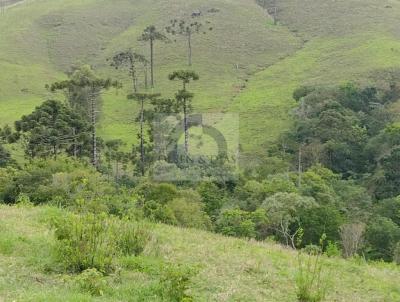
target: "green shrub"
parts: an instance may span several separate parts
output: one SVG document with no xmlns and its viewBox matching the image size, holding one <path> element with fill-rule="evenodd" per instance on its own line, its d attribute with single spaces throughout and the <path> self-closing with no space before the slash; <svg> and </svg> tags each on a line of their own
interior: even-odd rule
<svg viewBox="0 0 400 302">
<path fill-rule="evenodd" d="M 144 199 L 144 204 L 148 201 L 154 201 L 160 204 L 165 204 L 172 199 L 177 198 L 179 194 L 177 188 L 173 184 L 161 183 L 156 183 L 144 182 L 139 185 L 136 189 L 136 193 Z"/>
<path fill-rule="evenodd" d="M 239 209 L 233 209 L 222 212 L 217 222 L 216 229 L 218 232 L 228 236 L 242 237 L 251 238 L 256 238 L 256 226 L 252 219 L 252 216 L 250 212 L 243 211 Z"/>
<path fill-rule="evenodd" d="M 340 257 L 342 254 L 342 252 L 337 243 L 329 241 L 328 242 L 328 243 L 325 250 L 325 255 L 329 257 Z"/>
<path fill-rule="evenodd" d="M 92 269 L 88 269 L 84 271 L 75 278 L 75 282 L 77 283 L 81 290 L 82 290 L 89 293 L 94 296 L 102 296 L 104 293 L 104 291 L 107 287 L 107 280 L 105 279 L 103 274 L 94 268 Z"/>
<path fill-rule="evenodd" d="M 114 230 L 114 234 L 117 239 L 117 245 L 118 251 L 124 255 L 140 255 L 144 250 L 147 244 L 151 237 L 149 230 L 149 225 L 145 223 L 141 222 L 134 222 L 127 219 L 123 219 Z"/>
<path fill-rule="evenodd" d="M 311 244 L 306 246 L 301 251 L 305 253 L 305 254 L 314 256 L 317 255 L 318 255 L 323 252 L 322 251 L 320 247 L 316 245 Z"/>
<path fill-rule="evenodd" d="M 140 272 L 145 274 L 158 281 L 150 288 L 151 293 L 147 292 L 143 301 L 149 301 L 145 298 L 153 297 L 152 302 L 155 297 L 160 298 L 156 301 L 177 302 L 181 302 L 185 301 L 188 302 L 193 301 L 193 296 L 188 292 L 191 284 L 191 279 L 198 273 L 198 268 L 186 265 L 179 265 L 164 262 L 162 258 L 143 256 L 132 257 L 132 256 L 120 258 L 120 264 L 126 269 Z"/>
<path fill-rule="evenodd" d="M 225 201 L 225 195 L 224 191 L 217 187 L 218 186 L 211 182 L 202 182 L 197 188 L 197 192 L 201 195 L 201 200 L 205 206 L 204 210 L 214 221 L 218 216 L 221 208 Z"/>
<path fill-rule="evenodd" d="M 192 296 L 188 292 L 189 287 L 191 282 L 191 278 L 198 272 L 193 268 L 181 265 L 166 265 L 163 269 L 161 273 L 160 280 L 160 294 L 163 300 L 163 301 L 174 302 L 189 302 L 194 301 Z"/>
<path fill-rule="evenodd" d="M 103 273 L 110 273 L 113 269 L 113 260 L 117 252 L 115 239 L 113 236 L 112 228 L 114 227 L 113 222 L 105 214 L 99 215 L 89 213 L 80 215 L 70 214 L 65 216 L 55 222 L 55 236 L 58 241 L 57 248 L 57 253 L 61 262 L 64 266 L 66 270 L 74 272 L 81 272 L 88 269 L 94 268 Z"/>
<path fill-rule="evenodd" d="M 201 229 L 207 230 L 211 229 L 211 221 L 209 217 L 203 210 L 203 204 L 199 202 L 195 201 L 191 201 L 187 199 L 183 198 L 178 198 L 168 202 L 167 206 L 172 212 L 176 220 L 177 225 L 185 227 Z"/>
<path fill-rule="evenodd" d="M 138 255 L 143 252 L 151 236 L 148 226 L 140 222 L 131 221 L 127 219 L 120 220 L 120 219 L 111 217 L 106 214 L 95 214 L 91 213 L 75 214 L 70 214 L 60 217 L 54 219 L 53 224 L 57 241 L 57 253 L 59 261 L 63 264 L 65 269 L 72 272 L 81 272 L 85 270 L 93 268 L 104 274 L 112 272 L 114 268 L 114 261 L 117 256 L 122 255 Z"/>
<path fill-rule="evenodd" d="M 155 222 L 159 222 L 167 224 L 176 225 L 178 224 L 175 217 L 172 209 L 166 205 L 158 203 L 159 202 L 153 201 L 147 201 L 144 206 L 143 208 L 143 212 L 144 216 L 150 220 Z"/>
<path fill-rule="evenodd" d="M 324 247 L 325 235 L 322 235 L 320 242 L 320 246 L 310 245 L 298 253 L 298 269 L 296 277 L 297 297 L 299 302 L 318 302 L 323 300 L 325 296 L 327 287 L 327 280 L 324 279 L 322 273 L 324 264 L 321 258 Z M 303 232 L 302 229 L 299 233 L 299 241 L 301 241 Z M 298 246 L 300 246 L 302 242 L 298 242 Z"/>
</svg>

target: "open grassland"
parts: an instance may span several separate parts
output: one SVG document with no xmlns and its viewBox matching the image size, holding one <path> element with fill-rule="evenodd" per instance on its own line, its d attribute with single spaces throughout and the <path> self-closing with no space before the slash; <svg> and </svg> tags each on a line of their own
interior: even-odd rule
<svg viewBox="0 0 400 302">
<path fill-rule="evenodd" d="M 131 47 L 147 55 L 149 46 L 136 40 L 148 24 L 154 24 L 161 30 L 168 24 L 170 19 L 187 16 L 200 9 L 204 14 L 201 20 L 210 21 L 213 31 L 193 37 L 193 68 L 200 74 L 201 80 L 189 86 L 195 94 L 194 105 L 195 111 L 217 113 L 231 112 L 240 114 L 240 145 L 244 152 L 264 154 L 269 143 L 275 140 L 290 124 L 290 112 L 293 105 L 292 92 L 298 85 L 334 84 L 350 81 L 359 81 L 368 78 L 377 70 L 398 67 L 400 50 L 398 22 L 400 15 L 400 2 L 392 0 L 340 0 L 336 1 L 314 0 L 299 1 L 291 0 L 278 1 L 278 25 L 274 26 L 266 11 L 251 0 L 236 0 L 232 1 L 214 0 L 201 1 L 197 0 L 150 1 L 140 0 L 27 0 L 22 4 L 8 9 L 0 19 L 0 124 L 11 123 L 45 99 L 52 97 L 45 89 L 43 85 L 65 77 L 64 72 L 74 65 L 84 62 L 92 64 L 100 74 L 120 79 L 125 85 L 124 90 L 107 92 L 104 96 L 102 119 L 98 130 L 105 139 L 120 138 L 129 144 L 136 141 L 137 124 L 135 120 L 138 105 L 125 99 L 129 89 L 129 81 L 126 72 L 112 70 L 105 61 L 119 50 Z M 186 68 L 186 46 L 183 38 L 177 37 L 176 41 L 156 44 L 156 91 L 170 98 L 181 85 L 167 81 L 167 75 L 173 70 Z M 229 131 L 229 125 L 223 125 L 222 133 Z M 218 9 L 215 13 L 207 12 L 211 9 Z M 143 78 L 139 84 L 143 88 Z"/>
<path fill-rule="evenodd" d="M 296 301 L 295 279 L 297 262 L 296 253 L 271 243 L 261 243 L 225 237 L 201 231 L 176 228 L 163 225 L 153 225 L 155 238 L 150 244 L 143 257 L 150 263 L 156 259 L 170 263 L 197 267 L 198 274 L 191 279 L 189 293 L 198 301 Z M 0 224 L 2 231 L 0 235 L 0 297 L 1 301 L 130 301 L 159 301 L 156 296 L 149 300 L 140 300 L 141 295 L 151 289 L 152 277 L 129 266 L 135 260 L 130 258 L 118 259 L 122 268 L 117 275 L 108 277 L 108 287 L 103 296 L 93 297 L 78 288 L 73 281 L 75 276 L 57 273 L 54 268 L 53 248 L 55 244 L 53 232 L 49 229 L 49 221 L 62 212 L 58 209 L 49 207 L 28 208 L 0 206 Z M 347 261 L 333 258 L 323 258 L 328 285 L 328 295 L 326 301 L 339 301 L 370 302 L 383 301 L 393 302 L 400 300 L 400 287 L 398 283 L 400 271 L 396 266 L 382 263 L 367 264 L 360 260 Z"/>
<path fill-rule="evenodd" d="M 43 99 L 49 97 L 44 88 L 45 84 L 64 77 L 62 73 L 78 62 L 87 62 L 95 66 L 100 74 L 116 77 L 127 85 L 117 96 L 113 91 L 104 96 L 104 106 L 103 119 L 99 129 L 106 138 L 119 137 L 129 142 L 136 139 L 134 118 L 136 113 L 136 104 L 126 100 L 126 95 L 129 91 L 129 83 L 127 75 L 115 72 L 107 65 L 106 60 L 119 50 L 131 47 L 147 55 L 148 45 L 136 41 L 143 29 L 150 24 L 155 24 L 160 30 L 168 25 L 171 19 L 184 17 L 199 9 L 205 12 L 203 21 L 210 21 L 214 31 L 196 36 L 193 41 L 193 68 L 201 75 L 201 80 L 190 88 L 197 94 L 194 101 L 196 110 L 202 112 L 222 112 L 230 106 L 233 97 L 238 94 L 245 81 L 255 72 L 276 62 L 280 56 L 290 55 L 300 46 L 299 40 L 282 27 L 270 28 L 266 26 L 267 18 L 261 8 L 251 1 L 239 0 L 228 2 L 218 0 L 212 1 L 158 1 L 122 0 L 114 1 L 34 0 L 9 10 L 0 21 L 0 30 L 5 33 L 0 44 L 0 67 L 3 75 L 0 79 L 0 103 L 3 108 L 1 118 L 2 124 L 11 123 L 23 113 L 28 112 Z M 179 83 L 169 83 L 166 76 L 173 70 L 186 68 L 186 45 L 184 40 L 178 37 L 176 42 L 172 40 L 168 44 L 158 43 L 156 47 L 156 90 L 161 92 L 171 98 L 179 87 Z M 205 13 L 212 8 L 219 9 L 217 13 Z"/>
</svg>

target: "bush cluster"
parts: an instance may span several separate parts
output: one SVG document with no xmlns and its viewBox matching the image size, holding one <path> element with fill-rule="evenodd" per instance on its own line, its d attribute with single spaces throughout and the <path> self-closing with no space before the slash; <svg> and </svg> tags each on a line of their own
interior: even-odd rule
<svg viewBox="0 0 400 302">
<path fill-rule="evenodd" d="M 111 217 L 106 214 L 82 213 L 77 214 L 69 213 L 55 220 L 53 224 L 57 241 L 57 253 L 59 260 L 67 271 L 74 272 L 82 272 L 89 269 L 95 269 L 103 274 L 107 274 L 113 271 L 115 267 L 115 260 L 117 256 L 126 255 L 139 255 L 144 249 L 150 237 L 149 228 L 144 224 Z"/>
</svg>

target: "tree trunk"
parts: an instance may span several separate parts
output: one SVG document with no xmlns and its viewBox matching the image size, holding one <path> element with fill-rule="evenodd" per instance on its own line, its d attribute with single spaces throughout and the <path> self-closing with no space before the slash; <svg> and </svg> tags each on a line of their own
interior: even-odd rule
<svg viewBox="0 0 400 302">
<path fill-rule="evenodd" d="M 132 79 L 133 89 L 133 93 L 136 93 L 137 91 L 137 81 L 136 76 L 135 67 L 133 62 L 131 62 L 131 73 Z"/>
<path fill-rule="evenodd" d="M 148 68 L 147 63 L 145 63 L 144 68 L 144 79 L 145 89 L 148 89 Z"/>
<path fill-rule="evenodd" d="M 92 90 L 89 95 L 91 104 L 91 115 L 92 135 L 92 165 L 97 168 L 98 164 L 97 144 L 96 127 L 96 95 L 93 87 Z"/>
<path fill-rule="evenodd" d="M 74 139 L 73 148 L 73 154 L 74 158 L 77 158 L 77 152 L 78 154 L 77 147 L 77 142 L 76 135 L 77 137 L 76 130 L 77 129 L 73 128 L 73 135 Z"/>
<path fill-rule="evenodd" d="M 302 145 L 299 146 L 298 161 L 298 187 L 301 188 L 302 182 Z"/>
<path fill-rule="evenodd" d="M 185 143 L 184 141 L 185 147 L 185 155 L 187 159 L 189 152 L 189 140 L 188 125 L 187 112 L 187 108 L 186 99 L 184 99 L 183 109 L 184 113 L 184 129 Z"/>
<path fill-rule="evenodd" d="M 154 88 L 154 42 L 151 38 L 150 43 L 150 61 L 151 67 L 150 65 L 151 73 L 151 87 Z"/>
<path fill-rule="evenodd" d="M 120 161 L 116 160 L 116 171 L 115 180 L 118 181 L 119 177 L 119 162 Z"/>
<path fill-rule="evenodd" d="M 191 33 L 188 33 L 188 65 L 191 66 L 192 66 L 192 53 L 191 38 Z"/>
<path fill-rule="evenodd" d="M 141 100 L 141 104 L 140 121 L 140 147 L 141 165 L 141 175 L 144 176 L 144 168 L 145 162 L 144 164 L 145 159 L 144 148 L 144 136 L 143 138 L 144 132 L 144 100 Z"/>
</svg>

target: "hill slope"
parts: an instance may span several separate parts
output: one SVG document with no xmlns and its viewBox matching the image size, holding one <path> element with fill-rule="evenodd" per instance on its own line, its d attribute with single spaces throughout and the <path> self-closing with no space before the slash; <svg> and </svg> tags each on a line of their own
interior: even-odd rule
<svg viewBox="0 0 400 302">
<path fill-rule="evenodd" d="M 302 84 L 333 84 L 351 80 L 364 80 L 369 78 L 374 71 L 387 68 L 398 67 L 400 48 L 397 20 L 400 16 L 400 2 L 392 0 L 341 0 L 335 1 L 315 0 L 299 1 L 291 0 L 277 1 L 278 10 L 278 25 L 272 25 L 271 18 L 264 9 L 252 0 L 209 0 L 205 1 L 195 0 L 150 1 L 138 0 L 29 0 L 8 10 L 0 19 L 0 98 L 0 124 L 11 123 L 22 114 L 28 112 L 45 98 L 51 97 L 44 89 L 45 84 L 64 77 L 64 72 L 78 62 L 87 62 L 94 65 L 100 73 L 117 77 L 127 84 L 124 92 L 110 92 L 105 97 L 100 133 L 106 138 L 121 138 L 131 143 L 136 139 L 134 119 L 137 105 L 124 99 L 129 87 L 127 77 L 110 69 L 105 60 L 118 50 L 133 47 L 143 53 L 148 54 L 148 45 L 137 42 L 137 38 L 147 25 L 154 24 L 161 29 L 167 25 L 170 19 L 189 15 L 194 11 L 201 10 L 204 14 L 203 19 L 211 22 L 214 30 L 206 35 L 201 35 L 194 38 L 194 64 L 192 68 L 200 74 L 201 80 L 190 87 L 196 94 L 194 104 L 197 112 L 232 112 L 240 114 L 240 142 L 244 152 L 263 154 L 268 144 L 290 125 L 290 110 L 294 104 L 291 96 L 293 89 Z M 168 82 L 167 74 L 173 70 L 187 68 L 184 41 L 178 38 L 177 42 L 156 45 L 156 89 L 167 96 L 172 96 L 179 86 Z M 272 0 L 266 2 L 271 9 Z M 216 9 L 216 13 L 207 12 L 211 9 Z M 230 125 L 223 125 L 226 131 Z"/>
<path fill-rule="evenodd" d="M 199 273 L 191 280 L 190 291 L 197 301 L 295 301 L 296 254 L 277 245 L 265 243 L 259 243 L 225 237 L 201 231 L 182 229 L 156 224 L 154 231 L 156 239 L 146 254 L 160 257 L 171 263 L 197 266 Z M 0 206 L 0 224 L 2 231 L 0 235 L 0 301 L 137 301 L 139 293 L 149 284 L 145 277 L 131 269 L 125 268 L 119 273 L 118 282 L 101 297 L 93 297 L 78 290 L 65 276 L 53 273 L 48 269 L 51 262 L 51 251 L 54 244 L 53 235 L 46 222 L 61 210 L 49 207 L 26 208 Z M 360 261 L 349 261 L 333 259 L 323 259 L 329 283 L 327 301 L 400 301 L 400 288 L 398 283 L 400 272 L 398 267 L 387 264 L 368 265 Z"/>
</svg>

